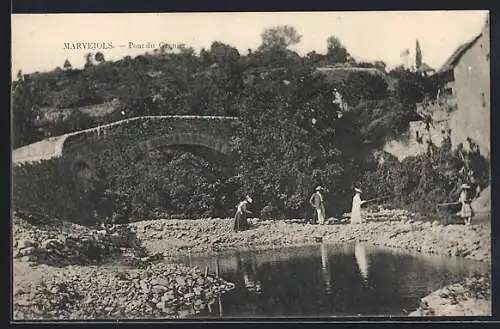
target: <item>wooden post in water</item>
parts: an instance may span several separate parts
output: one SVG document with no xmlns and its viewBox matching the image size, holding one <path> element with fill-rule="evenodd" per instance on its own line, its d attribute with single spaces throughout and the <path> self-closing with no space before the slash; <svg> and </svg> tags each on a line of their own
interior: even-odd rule
<svg viewBox="0 0 500 329">
<path fill-rule="evenodd" d="M 216 262 L 216 269 L 215 267 L 216 274 L 217 279 L 219 276 L 219 261 L 217 257 Z"/>
<path fill-rule="evenodd" d="M 207 265 L 205 268 L 205 272 L 204 276 L 207 277 L 208 275 L 209 270 L 209 266 Z"/>
<path fill-rule="evenodd" d="M 218 295 L 219 311 L 220 317 L 224 316 L 223 315 L 222 300 L 221 302 L 220 292 Z"/>
</svg>

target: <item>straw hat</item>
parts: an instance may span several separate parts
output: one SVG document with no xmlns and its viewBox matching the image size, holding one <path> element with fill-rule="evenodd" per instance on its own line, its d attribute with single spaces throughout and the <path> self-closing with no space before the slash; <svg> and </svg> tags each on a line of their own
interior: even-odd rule
<svg viewBox="0 0 500 329">
<path fill-rule="evenodd" d="M 471 187 L 470 186 L 466 184 L 462 184 L 461 189 L 470 189 Z"/>
<path fill-rule="evenodd" d="M 318 186 L 314 189 L 317 191 L 319 191 L 323 190 L 323 187 L 322 186 Z"/>
<path fill-rule="evenodd" d="M 354 190 L 358 193 L 362 193 L 362 190 L 358 188 L 354 188 Z"/>
<path fill-rule="evenodd" d="M 249 203 L 253 203 L 251 202 L 253 201 L 251 197 L 247 195 L 246 198 L 246 199 Z"/>
</svg>

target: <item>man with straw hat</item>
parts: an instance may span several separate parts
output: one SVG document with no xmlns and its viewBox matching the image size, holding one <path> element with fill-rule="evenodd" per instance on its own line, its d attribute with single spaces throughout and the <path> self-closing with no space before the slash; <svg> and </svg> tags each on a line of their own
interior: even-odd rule
<svg viewBox="0 0 500 329">
<path fill-rule="evenodd" d="M 470 186 L 466 184 L 462 184 L 459 199 L 459 201 L 462 205 L 460 213 L 460 215 L 464 220 L 464 224 L 466 225 L 470 225 L 473 211 L 472 212 L 471 202 L 470 198 L 468 196 L 468 192 L 470 188 Z"/>
<path fill-rule="evenodd" d="M 355 224 L 362 223 L 363 221 L 361 215 L 361 205 L 366 202 L 361 200 L 361 196 L 362 190 L 356 187 L 355 189 L 354 187 L 355 193 L 352 202 L 351 217 L 350 222 L 351 224 Z"/>
<path fill-rule="evenodd" d="M 323 195 L 320 193 L 325 189 L 321 186 L 317 186 L 315 189 L 315 193 L 312 194 L 309 201 L 312 207 L 316 209 L 317 214 L 318 218 L 318 223 L 322 226 L 325 222 L 325 205 Z"/>
<path fill-rule="evenodd" d="M 235 216 L 234 230 L 237 231 L 241 231 L 246 230 L 250 227 L 249 226 L 247 219 L 247 214 L 249 214 L 252 212 L 247 209 L 249 203 L 250 205 L 253 201 L 251 197 L 247 195 L 244 200 L 239 203 L 237 207 L 237 210 Z"/>
</svg>

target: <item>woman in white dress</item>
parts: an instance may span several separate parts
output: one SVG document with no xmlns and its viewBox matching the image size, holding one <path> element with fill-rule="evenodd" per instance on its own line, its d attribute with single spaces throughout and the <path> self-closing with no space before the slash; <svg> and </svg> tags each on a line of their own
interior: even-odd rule
<svg viewBox="0 0 500 329">
<path fill-rule="evenodd" d="M 461 208 L 460 215 L 463 219 L 466 226 L 470 225 L 472 216 L 473 216 L 473 211 L 471 205 L 471 201 L 469 197 L 468 192 L 470 188 L 470 186 L 464 183 L 461 187 L 461 192 L 459 198 L 459 202 L 460 202 L 462 206 Z"/>
<path fill-rule="evenodd" d="M 364 202 L 366 202 L 361 200 L 361 195 L 362 191 L 358 188 L 355 188 L 355 192 L 356 192 L 353 198 L 352 204 L 351 215 L 350 223 L 353 224 L 362 223 L 363 221 L 361 217 L 361 206 Z"/>
</svg>

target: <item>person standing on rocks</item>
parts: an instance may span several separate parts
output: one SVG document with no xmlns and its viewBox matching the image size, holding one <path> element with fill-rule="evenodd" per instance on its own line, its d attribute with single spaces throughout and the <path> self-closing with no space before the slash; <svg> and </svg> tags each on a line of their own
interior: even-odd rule
<svg viewBox="0 0 500 329">
<path fill-rule="evenodd" d="M 325 207 L 324 198 L 321 192 L 321 191 L 325 190 L 321 186 L 317 186 L 309 201 L 312 207 L 316 209 L 316 211 L 318 219 L 318 224 L 323 225 L 325 221 Z"/>
<path fill-rule="evenodd" d="M 363 221 L 361 215 L 361 205 L 366 202 L 362 200 L 361 199 L 361 193 L 362 193 L 361 189 L 357 188 L 355 188 L 355 194 L 352 201 L 352 205 L 350 222 L 351 224 L 355 224 L 362 223 Z"/>
<path fill-rule="evenodd" d="M 468 196 L 468 192 L 470 188 L 470 186 L 464 183 L 461 187 L 461 192 L 459 197 L 459 201 L 462 205 L 460 213 L 460 215 L 464 220 L 464 224 L 466 225 L 470 225 L 473 211 L 472 210 L 471 204 L 471 200 Z"/>
<path fill-rule="evenodd" d="M 249 214 L 252 212 L 248 210 L 248 205 L 252 203 L 252 199 L 251 197 L 247 195 L 244 200 L 239 203 L 237 207 L 237 210 L 235 216 L 234 230 L 237 231 L 241 231 L 246 230 L 249 228 L 249 224 L 247 220 L 247 214 Z"/>
</svg>

